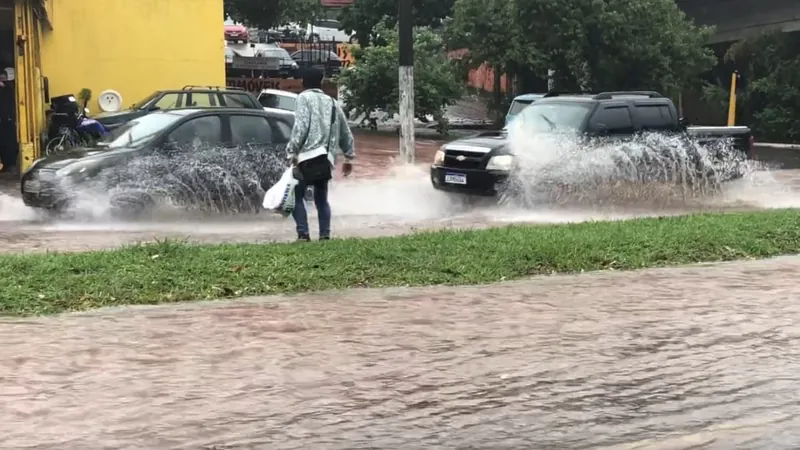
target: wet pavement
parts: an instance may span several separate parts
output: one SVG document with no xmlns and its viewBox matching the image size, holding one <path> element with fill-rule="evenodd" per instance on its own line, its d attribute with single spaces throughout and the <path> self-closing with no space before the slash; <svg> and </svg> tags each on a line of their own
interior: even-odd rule
<svg viewBox="0 0 800 450">
<path fill-rule="evenodd" d="M 633 272 L 544 277 L 492 286 L 365 290 L 163 307 L 134 308 L 4 322 L 0 329 L 0 448 L 73 449 L 585 449 L 794 449 L 800 446 L 800 288 L 795 281 L 800 270 L 800 257 Z"/>
<path fill-rule="evenodd" d="M 0 321 L 0 448 L 41 449 L 488 449 L 800 449 L 800 317 L 799 256 L 771 260 L 618 273 L 613 272 L 547 277 L 489 286 L 362 290 L 143 308 L 124 308 L 50 317 Z M 729 186 L 722 196 L 672 210 L 639 208 L 579 210 L 561 209 L 518 210 L 490 205 L 458 205 L 430 189 L 424 163 L 441 143 L 419 139 L 421 167 L 397 168 L 392 162 L 396 136 L 377 135 L 360 144 L 362 157 L 352 179 L 333 181 L 334 231 L 340 236 L 376 236 L 432 228 L 472 228 L 511 224 L 613 219 L 714 210 L 800 207 L 800 171 L 760 172 Z M 65 221 L 41 220 L 21 205 L 12 188 L 0 201 L 0 252 L 93 249 L 167 237 L 206 242 L 289 240 L 293 235 L 291 220 L 267 215 L 206 218 L 178 217 L 149 222 Z"/>
<path fill-rule="evenodd" d="M 335 179 L 331 187 L 331 203 L 334 214 L 332 225 L 334 237 L 372 237 L 403 234 L 419 230 L 454 228 L 470 229 L 521 223 L 556 223 L 626 219 L 636 217 L 773 208 L 800 207 L 800 171 L 758 172 L 751 178 L 729 185 L 723 196 L 684 202 L 680 197 L 674 206 L 654 208 L 650 197 L 643 203 L 611 207 L 550 207 L 531 210 L 497 205 L 487 202 L 476 205 L 456 204 L 451 197 L 431 189 L 425 166 L 393 168 L 376 164 L 365 170 L 368 176 L 357 176 L 350 180 Z M 46 219 L 37 216 L 16 198 L 0 194 L 0 252 L 67 251 L 80 251 L 106 248 L 167 238 L 205 243 L 224 242 L 265 242 L 288 241 L 295 237 L 293 220 L 266 213 L 248 216 L 225 216 L 201 217 L 189 215 L 181 211 L 166 211 L 156 219 L 124 222 L 94 217 L 70 221 Z M 310 222 L 314 231 L 316 219 L 312 208 Z M 384 177 L 376 176 L 382 169 Z"/>
</svg>

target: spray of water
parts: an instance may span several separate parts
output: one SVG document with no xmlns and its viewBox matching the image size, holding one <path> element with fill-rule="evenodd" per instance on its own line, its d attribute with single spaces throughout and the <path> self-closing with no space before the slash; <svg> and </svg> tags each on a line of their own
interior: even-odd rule
<svg viewBox="0 0 800 450">
<path fill-rule="evenodd" d="M 360 178 L 332 181 L 330 197 L 336 230 L 357 234 L 362 228 L 395 230 L 445 226 L 481 226 L 509 222 L 576 222 L 588 220 L 615 220 L 641 216 L 676 214 L 704 209 L 800 207 L 795 188 L 789 186 L 792 175 L 757 170 L 745 164 L 726 166 L 714 161 L 710 149 L 673 137 L 645 135 L 621 146 L 582 141 L 570 137 L 517 134 L 512 133 L 511 142 L 520 159 L 520 171 L 514 182 L 518 190 L 505 193 L 507 203 L 476 206 L 453 201 L 453 197 L 431 189 L 426 166 L 394 166 L 386 177 Z M 50 223 L 39 226 L 50 231 L 92 229 L 129 231 L 137 229 L 168 230 L 193 234 L 260 233 L 292 236 L 293 222 L 270 214 L 251 215 L 259 210 L 263 193 L 285 170 L 282 147 L 267 152 L 261 149 L 225 149 L 215 148 L 168 157 L 154 155 L 138 158 L 125 165 L 105 170 L 93 182 L 72 187 L 76 201 L 76 221 Z M 16 197 L 0 195 L 0 221 L 26 221 L 39 217 Z M 150 201 L 160 206 L 155 213 L 135 221 L 112 219 L 108 214 L 121 206 L 126 208 Z M 733 170 L 746 171 L 741 179 L 724 183 L 718 182 Z M 698 160 L 705 166 L 709 171 L 696 171 Z M 310 220 L 314 224 L 314 208 L 310 207 Z M 728 151 L 723 144 L 717 151 Z"/>
<path fill-rule="evenodd" d="M 0 223 L 5 222 L 31 221 L 39 218 L 39 214 L 31 208 L 27 208 L 23 203 L 21 199 L 10 194 L 0 193 Z"/>
<path fill-rule="evenodd" d="M 89 181 L 62 187 L 73 194 L 73 213 L 78 216 L 136 215 L 145 211 L 150 214 L 161 213 L 170 210 L 207 215 L 226 215 L 258 212 L 266 189 L 275 183 L 287 166 L 283 145 L 270 148 L 256 147 L 223 148 L 219 147 L 177 152 L 169 155 L 155 153 L 135 158 L 124 164 L 106 168 Z"/>
<path fill-rule="evenodd" d="M 682 207 L 699 204 L 719 195 L 727 181 L 741 178 L 756 168 L 745 160 L 745 156 L 733 148 L 730 142 L 720 141 L 711 145 L 703 145 L 684 135 L 644 134 L 622 142 L 587 139 L 569 134 L 533 133 L 519 126 L 512 126 L 508 134 L 518 167 L 503 197 L 507 203 L 521 205 L 531 208 L 556 205 L 565 205 L 606 208 L 615 206 L 653 208 Z"/>
</svg>

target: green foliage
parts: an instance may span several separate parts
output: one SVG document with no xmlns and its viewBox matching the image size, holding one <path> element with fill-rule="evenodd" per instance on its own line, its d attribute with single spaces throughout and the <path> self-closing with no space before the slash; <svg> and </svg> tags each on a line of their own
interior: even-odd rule
<svg viewBox="0 0 800 450">
<path fill-rule="evenodd" d="M 346 31 L 356 33 L 356 37 L 360 45 L 367 46 L 373 43 L 376 36 L 375 29 L 380 23 L 388 28 L 392 28 L 397 24 L 399 7 L 398 0 L 355 0 L 353 4 L 343 9 L 339 15 L 340 22 Z M 454 0 L 414 0 L 413 8 L 415 25 L 435 28 L 441 25 L 442 20 L 450 14 Z"/>
<path fill-rule="evenodd" d="M 388 29 L 382 23 L 375 28 L 379 34 L 386 37 L 386 45 L 362 48 L 355 53 L 357 63 L 340 74 L 339 83 L 343 88 L 341 94 L 347 113 L 368 114 L 378 110 L 393 114 L 397 112 L 399 97 L 399 54 L 396 29 Z M 433 116 L 439 125 L 441 131 L 445 131 L 444 108 L 461 98 L 464 92 L 464 87 L 456 64 L 447 59 L 442 39 L 428 28 L 420 27 L 414 31 L 415 115 L 423 121 L 427 115 Z"/>
<path fill-rule="evenodd" d="M 448 37 L 450 45 L 460 44 L 470 49 L 476 61 L 484 60 L 513 76 L 529 69 L 540 77 L 546 77 L 548 69 L 556 70 L 556 90 L 589 91 L 635 89 L 654 89 L 666 92 L 686 86 L 701 73 L 713 66 L 715 59 L 712 52 L 703 45 L 712 30 L 695 26 L 676 5 L 674 0 L 456 0 Z"/>
<path fill-rule="evenodd" d="M 734 64 L 747 84 L 741 89 L 737 89 L 737 122 L 748 124 L 759 139 L 774 142 L 800 142 L 800 61 L 800 33 L 790 33 L 772 32 L 733 44 L 725 56 L 726 61 Z M 705 88 L 704 95 L 707 100 L 724 108 L 728 107 L 729 89 L 728 80 L 721 80 L 721 85 L 710 85 Z"/>
<path fill-rule="evenodd" d="M 309 23 L 321 12 L 320 0 L 223 0 L 225 14 L 234 20 L 258 28 L 267 29 L 290 22 Z"/>
<path fill-rule="evenodd" d="M 545 274 L 611 269 L 620 270 L 726 260 L 762 258 L 800 252 L 800 212 L 793 210 L 774 210 L 735 214 L 705 214 L 608 222 L 589 222 L 561 225 L 539 225 L 463 231 L 451 230 L 375 239 L 348 239 L 297 244 L 249 244 L 195 245 L 170 241 L 100 252 L 0 255 L 0 269 L 5 277 L 0 296 L 0 315 L 24 315 L 49 314 L 118 305 L 149 304 L 363 287 L 411 286 L 445 284 L 481 284 Z"/>
</svg>

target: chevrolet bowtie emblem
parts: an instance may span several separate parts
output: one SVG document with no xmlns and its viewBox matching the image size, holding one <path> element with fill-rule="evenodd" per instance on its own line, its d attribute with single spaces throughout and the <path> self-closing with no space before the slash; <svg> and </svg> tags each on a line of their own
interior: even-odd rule
<svg viewBox="0 0 800 450">
<path fill-rule="evenodd" d="M 466 156 L 460 155 L 456 157 L 457 161 L 463 161 L 467 158 L 465 157 Z"/>
</svg>

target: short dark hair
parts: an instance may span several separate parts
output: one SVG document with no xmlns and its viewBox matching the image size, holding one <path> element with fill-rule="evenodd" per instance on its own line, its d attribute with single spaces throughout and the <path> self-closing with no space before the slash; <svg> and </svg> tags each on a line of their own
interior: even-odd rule
<svg viewBox="0 0 800 450">
<path fill-rule="evenodd" d="M 312 67 L 305 70 L 303 74 L 302 81 L 304 89 L 322 89 L 322 82 L 324 77 L 324 73 L 320 70 Z"/>
</svg>

